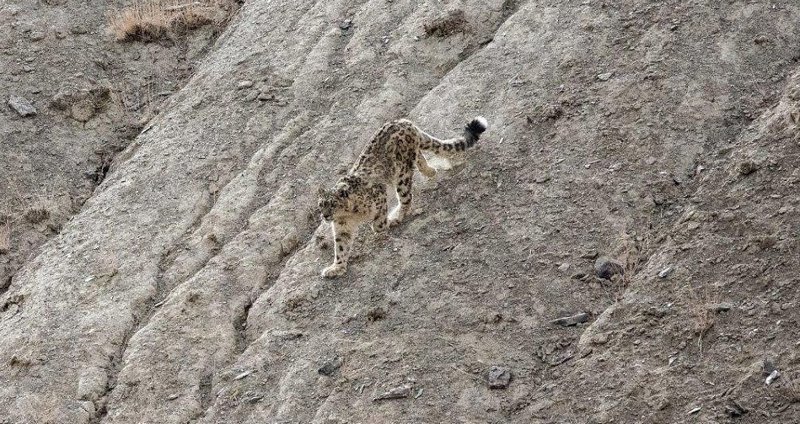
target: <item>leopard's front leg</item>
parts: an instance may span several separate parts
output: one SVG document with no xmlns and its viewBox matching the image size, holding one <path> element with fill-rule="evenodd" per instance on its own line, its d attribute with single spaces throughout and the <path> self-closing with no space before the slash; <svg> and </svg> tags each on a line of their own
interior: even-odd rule
<svg viewBox="0 0 800 424">
<path fill-rule="evenodd" d="M 353 239 L 355 235 L 355 226 L 345 221 L 334 221 L 332 226 L 334 241 L 334 260 L 333 264 L 325 268 L 322 272 L 322 276 L 326 278 L 334 278 L 342 275 L 346 272 L 347 262 L 349 257 Z"/>
</svg>

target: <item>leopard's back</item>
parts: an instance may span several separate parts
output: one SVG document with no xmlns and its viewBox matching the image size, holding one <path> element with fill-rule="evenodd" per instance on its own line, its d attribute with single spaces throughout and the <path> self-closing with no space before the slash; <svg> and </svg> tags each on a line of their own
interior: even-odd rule
<svg viewBox="0 0 800 424">
<path fill-rule="evenodd" d="M 413 123 L 407 120 L 399 120 L 385 123 L 380 130 L 374 135 L 359 157 L 351 170 L 352 173 L 387 183 L 391 183 L 401 171 L 412 167 L 419 152 L 419 132 Z"/>
</svg>

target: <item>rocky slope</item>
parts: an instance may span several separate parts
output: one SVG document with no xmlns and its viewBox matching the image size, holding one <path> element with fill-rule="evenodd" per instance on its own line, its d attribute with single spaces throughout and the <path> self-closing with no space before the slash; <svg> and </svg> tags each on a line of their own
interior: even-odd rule
<svg viewBox="0 0 800 424">
<path fill-rule="evenodd" d="M 246 2 L 182 89 L 173 94 L 115 161 L 107 175 L 75 215 L 50 231 L 57 232 L 28 260 L 14 247 L 7 253 L 23 264 L 0 296 L 0 417 L 7 422 L 545 422 L 791 422 L 800 420 L 797 343 L 798 155 L 800 7 L 792 2 L 498 1 L 252 1 Z M 332 255 L 315 210 L 315 186 L 331 184 L 356 156 L 362 144 L 386 120 L 408 116 L 435 134 L 450 135 L 477 113 L 489 118 L 490 128 L 480 145 L 430 180 L 415 181 L 415 216 L 382 241 L 363 230 L 348 275 L 332 282 L 318 275 Z M 24 145 L 39 165 L 60 157 L 38 142 L 14 143 L 12 135 L 49 129 L 42 116 L 23 118 L 9 108 L 2 115 L 8 146 Z M 603 254 L 624 262 L 627 274 L 607 280 L 594 277 L 594 260 Z M 44 170 L 5 167 L 10 179 L 32 178 L 29 187 L 50 187 Z M 74 191 L 83 163 L 60 163 L 65 185 L 56 192 Z M 6 78 L 3 89 L 29 96 L 22 81 Z M 551 321 L 576 314 L 584 322 L 566 326 Z M 397 388 L 401 399 L 374 400 Z"/>
</svg>

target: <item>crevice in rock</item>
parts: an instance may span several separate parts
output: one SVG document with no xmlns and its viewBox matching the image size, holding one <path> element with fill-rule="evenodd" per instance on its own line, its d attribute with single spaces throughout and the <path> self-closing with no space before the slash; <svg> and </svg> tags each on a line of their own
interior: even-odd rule
<svg viewBox="0 0 800 424">
<path fill-rule="evenodd" d="M 213 399 L 212 393 L 213 385 L 213 375 L 210 373 L 206 373 L 201 379 L 199 385 L 200 404 L 203 411 L 201 415 L 198 419 L 204 415 L 206 410 L 210 407 Z"/>
<path fill-rule="evenodd" d="M 10 288 L 15 274 L 10 274 L 5 280 L 5 281 L 0 283 L 0 296 L 3 296 L 9 289 Z"/>
</svg>

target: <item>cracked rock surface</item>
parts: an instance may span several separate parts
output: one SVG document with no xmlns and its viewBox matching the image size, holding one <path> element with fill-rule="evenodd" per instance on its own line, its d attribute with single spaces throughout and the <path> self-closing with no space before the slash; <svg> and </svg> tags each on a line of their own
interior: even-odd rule
<svg viewBox="0 0 800 424">
<path fill-rule="evenodd" d="M 733 403 L 753 422 L 792 422 L 800 419 L 792 377 L 800 378 L 795 284 L 798 228 L 800 58 L 800 7 L 792 2 L 608 2 L 478 1 L 421 3 L 416 1 L 247 1 L 186 80 L 121 152 L 86 201 L 20 260 L 7 287 L 0 289 L 0 423 L 455 422 L 684 422 L 689 411 L 702 406 L 692 417 L 711 422 L 726 420 Z M 320 248 L 329 231 L 315 214 L 315 186 L 332 184 L 384 121 L 408 116 L 434 135 L 449 136 L 475 115 L 485 115 L 491 126 L 477 146 L 431 180 L 416 176 L 414 215 L 383 240 L 362 229 L 346 276 L 324 281 L 318 273 L 331 260 L 332 250 Z M 595 278 L 594 260 L 605 255 L 626 268 L 607 279 Z M 44 127 L 42 113 L 23 119 L 8 109 L 9 131 Z M 491 390 L 484 375 L 496 363 L 509 373 L 503 390 Z M 765 387 L 761 368 L 766 354 L 782 376 Z M 580 310 L 590 319 L 556 327 L 550 322 Z M 404 395 L 381 402 L 372 400 L 400 386 Z M 101 119 L 106 109 L 94 108 L 85 124 Z M 334 357 L 337 365 L 329 374 L 318 371 Z M 89 90 L 64 98 L 95 99 Z"/>
</svg>

